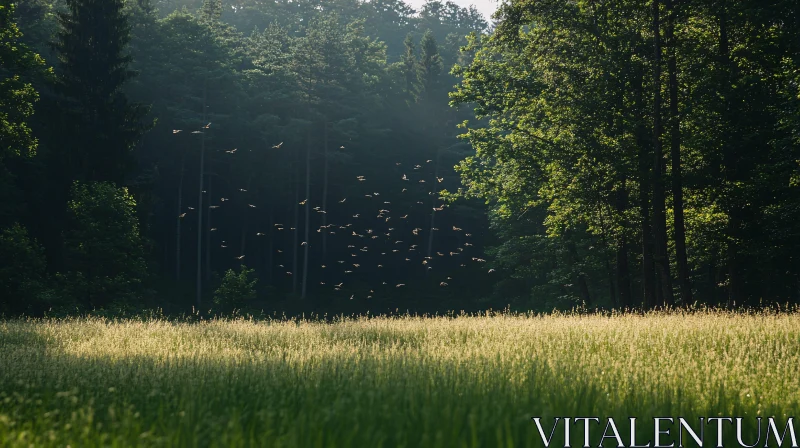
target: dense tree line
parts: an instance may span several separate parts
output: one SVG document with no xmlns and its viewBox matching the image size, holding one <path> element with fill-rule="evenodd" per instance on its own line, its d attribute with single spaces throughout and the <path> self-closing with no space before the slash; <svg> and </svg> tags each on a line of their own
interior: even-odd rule
<svg viewBox="0 0 800 448">
<path fill-rule="evenodd" d="M 37 313 L 50 309 L 65 310 L 117 309 L 158 306 L 175 310 L 236 307 L 315 309 L 338 311 L 406 307 L 433 310 L 469 305 L 481 284 L 469 271 L 487 271 L 460 251 L 480 255 L 476 245 L 465 246 L 471 228 L 477 240 L 484 220 L 475 204 L 445 208 L 437 192 L 459 184 L 452 167 L 466 154 L 467 145 L 456 138 L 455 122 L 467 118 L 448 107 L 448 92 L 457 81 L 448 68 L 469 58 L 461 50 L 470 32 L 484 32 L 489 26 L 476 10 L 432 0 L 417 12 L 401 1 L 258 1 L 36 0 L 15 5 L 6 1 L 6 22 L 20 26 L 3 39 L 29 53 L 9 68 L 26 93 L 2 103 L 17 114 L 10 120 L 26 132 L 3 132 L 18 136 L 13 159 L 3 163 L 9 176 L 2 193 L 18 195 L 4 221 L 6 245 L 28 256 L 4 260 L 9 270 L 36 272 L 35 280 L 8 277 L 5 311 Z M 231 291 L 251 291 L 245 304 Z"/>
<path fill-rule="evenodd" d="M 0 0 L 0 312 L 12 314 L 163 307 L 170 311 L 251 309 L 345 311 L 473 309 L 511 305 L 519 308 L 640 307 L 701 303 L 735 305 L 796 301 L 800 292 L 798 161 L 800 138 L 800 13 L 794 1 L 659 0 L 605 1 L 506 1 L 491 26 L 476 10 L 445 1 L 429 0 L 418 12 L 400 0 Z"/>
<path fill-rule="evenodd" d="M 477 104 L 476 115 L 489 121 L 466 125 L 466 136 L 478 153 L 459 166 L 466 185 L 463 194 L 481 196 L 492 204 L 493 223 L 504 240 L 494 251 L 498 263 L 511 274 L 502 289 L 505 294 L 526 294 L 532 287 L 546 297 L 558 296 L 604 306 L 651 306 L 700 303 L 751 306 L 764 302 L 795 302 L 800 294 L 797 219 L 800 192 L 797 188 L 799 139 L 800 9 L 793 1 L 658 0 L 605 2 L 518 0 L 502 8 L 502 22 L 491 36 L 471 41 L 476 60 L 455 70 L 465 78 L 452 98 L 456 104 Z"/>
</svg>

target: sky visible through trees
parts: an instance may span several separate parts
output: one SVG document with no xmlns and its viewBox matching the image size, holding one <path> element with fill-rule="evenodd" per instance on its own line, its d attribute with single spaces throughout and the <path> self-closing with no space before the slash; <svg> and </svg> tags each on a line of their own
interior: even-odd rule
<svg viewBox="0 0 800 448">
<path fill-rule="evenodd" d="M 468 8 L 473 5 L 487 20 L 490 20 L 492 15 L 498 8 L 499 4 L 499 0 L 455 0 L 452 2 L 464 8 Z M 421 9 L 426 2 L 425 0 L 411 0 L 406 3 L 416 9 Z"/>
<path fill-rule="evenodd" d="M 682 306 L 698 303 L 733 307 L 795 302 L 800 298 L 800 41 L 800 14 L 794 1 L 507 1 L 495 19 L 464 3 L 432 0 L 417 4 L 394 0 L 31 0 L 24 2 L 0 1 L 0 252 L 7 254 L 0 263 L 0 312 L 9 315 L 101 311 L 111 314 L 159 307 L 170 312 L 312 312 L 327 313 L 512 309 L 534 310 Z"/>
</svg>

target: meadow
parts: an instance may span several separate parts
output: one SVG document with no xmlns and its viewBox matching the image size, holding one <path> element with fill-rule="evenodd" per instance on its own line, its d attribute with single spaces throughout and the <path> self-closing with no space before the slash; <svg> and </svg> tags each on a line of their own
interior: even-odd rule
<svg viewBox="0 0 800 448">
<path fill-rule="evenodd" d="M 0 320 L 0 447 L 189 446 L 214 447 L 259 446 L 290 447 L 492 447 L 543 446 L 531 417 L 540 415 L 550 428 L 553 416 L 647 417 L 660 416 L 743 416 L 752 427 L 756 416 L 783 418 L 800 415 L 800 314 L 765 312 L 747 314 L 716 311 L 602 315 L 528 315 L 500 314 L 471 316 L 342 318 L 329 323 L 307 320 L 211 320 L 194 323 L 163 320 L 111 320 L 92 318 Z"/>
</svg>

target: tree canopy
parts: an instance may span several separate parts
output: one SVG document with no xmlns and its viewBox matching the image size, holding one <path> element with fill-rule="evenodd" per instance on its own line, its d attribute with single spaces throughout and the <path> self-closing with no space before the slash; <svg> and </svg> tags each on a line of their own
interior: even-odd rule
<svg viewBox="0 0 800 448">
<path fill-rule="evenodd" d="M 745 306 L 798 301 L 800 234 L 794 230 L 800 214 L 800 52 L 798 11 L 790 1 L 509 1 L 490 19 L 450 1 L 429 0 L 417 10 L 401 0 L 112 0 L 33 0 L 20 3 L 0 2 L 0 220 L 4 244 L 20 254 L 20 268 L 31 271 L 1 284 L 21 298 L 3 307 L 14 312 L 41 312 L 43 307 L 79 308 L 159 307 L 176 312 L 245 306 L 250 310 L 358 312 L 474 310 L 509 306 L 519 309 L 660 307 L 700 303 Z"/>
</svg>

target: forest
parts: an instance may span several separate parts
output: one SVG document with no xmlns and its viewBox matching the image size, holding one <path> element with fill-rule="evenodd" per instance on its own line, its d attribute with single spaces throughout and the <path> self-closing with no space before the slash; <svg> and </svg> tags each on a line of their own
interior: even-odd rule
<svg viewBox="0 0 800 448">
<path fill-rule="evenodd" d="M 159 309 L 166 313 L 432 313 L 463 310 L 643 309 L 696 306 L 752 307 L 800 302 L 800 6 L 795 0 L 518 0 L 502 2 L 493 18 L 448 1 L 429 0 L 418 10 L 397 0 L 0 0 L 0 315 L 57 316 L 88 313 L 111 315 Z"/>
</svg>

